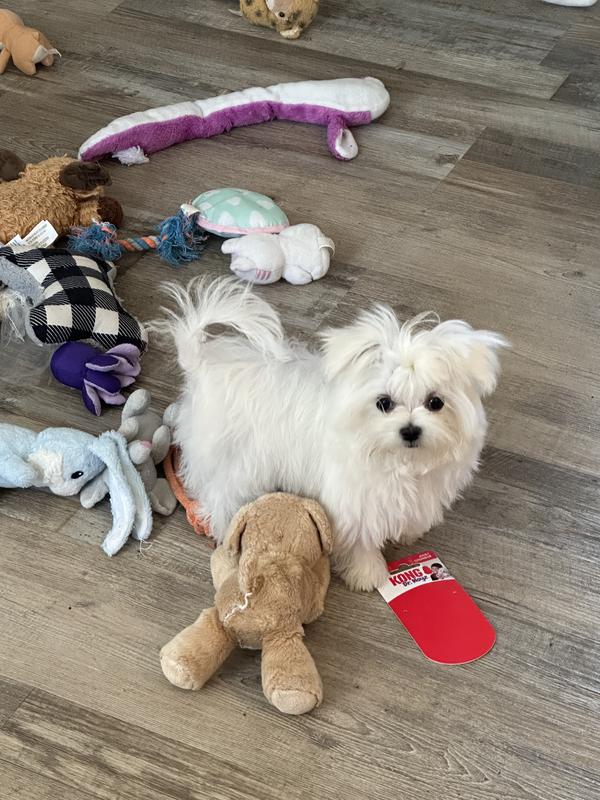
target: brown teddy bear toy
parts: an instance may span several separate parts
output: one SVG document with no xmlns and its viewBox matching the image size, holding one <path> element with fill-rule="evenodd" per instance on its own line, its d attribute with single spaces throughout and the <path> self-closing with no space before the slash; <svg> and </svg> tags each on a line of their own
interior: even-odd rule
<svg viewBox="0 0 600 800">
<path fill-rule="evenodd" d="M 6 243 L 16 236 L 24 237 L 42 220 L 48 220 L 60 235 L 66 234 L 71 227 L 91 225 L 95 221 L 109 222 L 119 227 L 124 219 L 119 201 L 103 196 L 103 187 L 111 183 L 110 174 L 97 163 L 84 163 L 68 157 L 53 157 L 39 163 L 26 165 L 17 155 L 7 150 L 0 150 L 0 242 Z"/>
<path fill-rule="evenodd" d="M 268 494 L 243 507 L 234 518 L 223 544 L 214 551 L 211 560 L 211 570 L 216 591 L 214 607 L 204 611 L 196 621 L 177 635 L 161 650 L 161 663 L 164 674 L 172 684 L 185 689 L 200 689 L 223 663 L 236 645 L 243 648 L 262 649 L 262 683 L 265 696 L 281 713 L 304 714 L 321 703 L 323 694 L 322 683 L 315 664 L 303 641 L 303 625 L 315 620 L 322 614 L 330 577 L 329 555 L 332 549 L 332 533 L 326 514 L 317 502 L 283 493 Z"/>
<path fill-rule="evenodd" d="M 240 13 L 253 24 L 260 26 L 275 28 L 284 38 L 297 39 L 302 33 L 313 21 L 319 9 L 319 0 L 240 0 Z"/>
</svg>

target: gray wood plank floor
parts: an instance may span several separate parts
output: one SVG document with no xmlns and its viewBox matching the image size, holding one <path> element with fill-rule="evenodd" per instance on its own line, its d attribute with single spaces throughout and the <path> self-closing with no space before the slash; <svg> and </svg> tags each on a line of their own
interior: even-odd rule
<svg viewBox="0 0 600 800">
<path fill-rule="evenodd" d="M 290 43 L 227 12 L 234 0 L 22 0 L 14 7 L 64 53 L 55 67 L 30 80 L 10 68 L 0 79 L 0 142 L 30 161 L 75 150 L 90 133 L 119 114 L 243 87 L 310 78 L 375 75 L 388 85 L 393 104 L 380 123 L 358 131 L 360 155 L 345 165 L 329 157 L 322 129 L 277 122 L 171 148 L 141 167 L 110 166 L 129 232 L 146 232 L 189 197 L 215 186 L 242 185 L 275 196 L 294 222 L 315 221 L 339 244 L 334 266 L 326 279 L 305 288 L 277 285 L 259 290 L 279 308 L 291 333 L 309 339 L 323 326 L 348 320 L 370 301 L 390 301 L 403 316 L 429 308 L 504 332 L 513 342 L 498 391 L 489 402 L 491 429 L 481 471 L 461 502 L 422 543 L 437 550 L 494 623 L 499 641 L 487 658 L 466 667 L 443 668 L 424 660 L 378 595 L 352 594 L 334 580 L 324 617 L 308 630 L 308 642 L 324 678 L 325 704 L 309 717 L 282 718 L 263 701 L 258 655 L 238 652 L 201 693 L 178 692 L 164 680 L 158 664 L 158 648 L 212 600 L 208 546 L 189 530 L 182 512 L 156 521 L 152 547 L 141 552 L 132 544 L 111 561 L 98 548 L 110 517 L 106 506 L 84 512 L 75 501 L 33 491 L 0 493 L 0 797 L 34 800 L 209 800 L 406 797 L 424 796 L 455 800 L 591 800 L 600 796 L 600 569 L 600 358 L 598 354 L 600 209 L 600 8 L 573 12 L 531 0 L 322 0 L 320 16 L 302 39 Z M 36 427 L 68 424 L 96 433 L 118 423 L 117 411 L 92 419 L 76 395 L 52 383 L 44 368 L 48 358 L 33 347 L 12 345 L 0 352 L 0 420 Z M 185 280 L 199 271 L 223 275 L 228 265 L 213 242 L 202 261 L 175 274 L 151 255 L 121 260 L 117 288 L 129 309 L 146 320 L 158 313 L 161 279 Z M 146 356 L 140 385 L 152 390 L 160 407 L 173 399 L 179 378 L 158 342 Z"/>
</svg>

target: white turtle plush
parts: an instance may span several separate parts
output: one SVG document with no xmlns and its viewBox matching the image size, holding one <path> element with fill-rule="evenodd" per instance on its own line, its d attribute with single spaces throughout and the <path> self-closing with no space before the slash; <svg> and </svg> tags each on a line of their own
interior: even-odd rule
<svg viewBox="0 0 600 800">
<path fill-rule="evenodd" d="M 118 430 L 127 440 L 130 459 L 136 466 L 148 494 L 153 511 L 165 516 L 172 514 L 176 507 L 177 501 L 166 479 L 158 476 L 157 467 L 165 458 L 171 445 L 171 429 L 165 421 L 169 415 L 169 407 L 162 416 L 151 409 L 151 395 L 147 390 L 138 389 L 129 396 L 123 408 L 121 425 Z M 93 506 L 106 496 L 108 488 L 102 474 L 82 491 L 80 497 L 82 505 L 87 508 Z"/>
</svg>

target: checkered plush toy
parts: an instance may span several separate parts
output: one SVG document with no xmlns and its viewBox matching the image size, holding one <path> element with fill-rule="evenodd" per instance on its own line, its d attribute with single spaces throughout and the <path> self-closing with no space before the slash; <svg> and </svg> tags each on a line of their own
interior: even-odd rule
<svg viewBox="0 0 600 800">
<path fill-rule="evenodd" d="M 91 340 L 106 350 L 124 344 L 134 345 L 141 353 L 147 348 L 147 334 L 139 322 L 122 307 L 113 292 L 112 279 L 116 270 L 111 263 L 100 259 L 76 255 L 61 249 L 42 249 L 8 245 L 0 247 L 0 282 L 27 301 L 25 317 L 22 321 L 24 330 L 37 345 L 55 345 L 74 340 Z"/>
</svg>

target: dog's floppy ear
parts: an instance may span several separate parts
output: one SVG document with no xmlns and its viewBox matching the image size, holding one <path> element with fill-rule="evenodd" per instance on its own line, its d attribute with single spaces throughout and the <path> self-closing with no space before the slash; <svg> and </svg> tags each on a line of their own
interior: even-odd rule
<svg viewBox="0 0 600 800">
<path fill-rule="evenodd" d="M 430 333 L 432 342 L 442 349 L 448 359 L 452 361 L 456 374 L 466 376 L 479 395 L 483 397 L 491 393 L 495 389 L 500 369 L 498 350 L 509 346 L 508 341 L 500 334 L 486 330 L 476 330 L 465 322 L 458 320 L 450 320 L 437 325 Z"/>
<path fill-rule="evenodd" d="M 303 498 L 301 502 L 308 513 L 314 524 L 321 542 L 321 548 L 324 553 L 331 554 L 333 547 L 333 536 L 329 520 L 322 506 L 317 502 L 311 499 Z"/>
<path fill-rule="evenodd" d="M 378 305 L 371 311 L 361 313 L 354 323 L 341 328 L 328 328 L 321 334 L 325 373 L 328 378 L 332 379 L 349 367 L 367 357 L 377 361 L 383 351 L 393 348 L 397 344 L 400 334 L 400 327 L 397 319 L 390 307 Z"/>
<path fill-rule="evenodd" d="M 106 186 L 111 184 L 111 179 L 107 170 L 97 163 L 87 163 L 74 161 L 61 169 L 59 175 L 59 181 L 62 185 L 75 191 L 81 192 L 90 191 L 99 186 Z"/>
<path fill-rule="evenodd" d="M 240 509 L 233 518 L 225 537 L 224 543 L 229 554 L 234 556 L 239 554 L 241 550 L 241 540 L 247 524 L 248 518 L 248 514 L 251 504 L 247 504 Z"/>
</svg>

